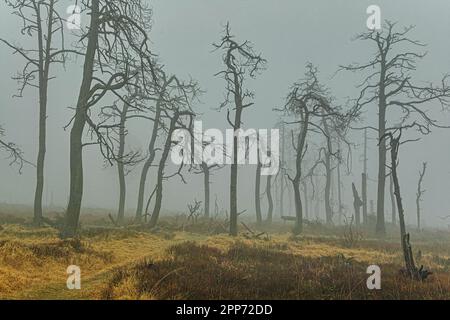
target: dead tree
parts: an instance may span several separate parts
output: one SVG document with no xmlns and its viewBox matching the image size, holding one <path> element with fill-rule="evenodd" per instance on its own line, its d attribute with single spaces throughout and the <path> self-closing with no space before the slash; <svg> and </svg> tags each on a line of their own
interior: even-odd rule
<svg viewBox="0 0 450 320">
<path fill-rule="evenodd" d="M 363 205 L 363 201 L 360 198 L 357 190 L 354 183 L 352 183 L 352 189 L 354 201 L 353 202 L 355 222 L 358 227 L 360 224 L 360 209 Z"/>
<path fill-rule="evenodd" d="M 394 188 L 392 176 L 392 171 L 389 176 L 390 176 L 390 190 L 391 208 L 391 217 L 392 215 L 391 221 L 393 225 L 396 225 L 396 219 L 397 221 L 396 215 L 397 217 L 396 208 L 395 197 L 394 192 Z"/>
<path fill-rule="evenodd" d="M 174 85 L 168 93 L 167 98 L 161 108 L 162 116 L 162 121 L 167 120 L 168 122 L 166 137 L 159 162 L 155 188 L 148 198 L 145 214 L 149 214 L 148 210 L 153 197 L 155 194 L 155 200 L 149 223 L 150 228 L 155 227 L 159 218 L 162 204 L 163 194 L 163 181 L 175 176 L 179 176 L 184 184 L 186 182 L 181 172 L 184 166 L 183 162 L 179 167 L 178 171 L 173 174 L 165 175 L 165 169 L 168 157 L 174 143 L 172 135 L 176 130 L 180 129 L 187 130 L 192 137 L 192 125 L 195 114 L 192 108 L 192 103 L 197 100 L 199 94 L 201 93 L 196 82 L 193 79 L 185 83 L 174 76 Z"/>
<path fill-rule="evenodd" d="M 337 166 L 337 180 L 338 200 L 338 210 L 339 220 L 339 224 L 341 224 L 341 220 L 343 216 L 343 211 L 342 196 L 342 192 L 341 173 L 341 158 L 339 155 Z M 338 154 L 340 155 L 340 150 Z"/>
<path fill-rule="evenodd" d="M 296 223 L 293 232 L 296 234 L 301 234 L 303 227 L 303 207 L 300 190 L 300 185 L 303 174 L 303 160 L 308 149 L 308 145 L 307 141 L 308 133 L 312 134 L 317 133 L 326 137 L 327 135 L 320 125 L 324 118 L 333 117 L 342 117 L 337 107 L 332 107 L 327 91 L 319 82 L 317 76 L 317 69 L 311 64 L 307 64 L 306 69 L 307 69 L 304 80 L 294 83 L 287 97 L 284 112 L 291 117 L 296 117 L 291 121 L 287 121 L 286 124 L 294 124 L 298 125 L 300 129 L 295 138 L 292 130 L 292 144 L 295 154 L 295 176 L 288 175 L 289 180 L 291 181 L 294 192 L 294 198 L 296 217 Z"/>
<path fill-rule="evenodd" d="M 13 79 L 17 80 L 20 86 L 19 91 L 16 97 L 22 97 L 26 88 L 30 87 L 38 89 L 39 111 L 38 142 L 38 152 L 36 166 L 36 184 L 34 202 L 34 216 L 33 220 L 35 225 L 41 225 L 43 218 L 42 202 L 44 189 L 44 175 L 46 147 L 46 141 L 48 90 L 49 81 L 54 78 L 50 75 L 51 67 L 55 64 L 64 63 L 68 52 L 78 53 L 74 50 L 66 50 L 64 47 L 64 21 L 56 10 L 57 0 L 40 1 L 36 0 L 5 0 L 6 4 L 13 10 L 13 14 L 19 17 L 22 23 L 21 34 L 32 38 L 35 43 L 31 48 L 25 48 L 12 44 L 4 39 L 0 39 L 5 45 L 12 49 L 14 54 L 18 54 L 25 60 L 25 64 L 22 70 Z M 55 44 L 56 40 L 60 41 L 59 45 Z"/>
<path fill-rule="evenodd" d="M 126 176 L 131 170 L 135 166 L 141 161 L 140 151 L 126 150 L 126 137 L 128 133 L 127 126 L 128 120 L 138 116 L 138 113 L 143 111 L 140 101 L 141 97 L 134 87 L 128 89 L 128 95 L 123 97 L 126 102 L 116 102 L 111 105 L 101 108 L 101 115 L 102 119 L 101 126 L 105 126 L 108 121 L 112 119 L 112 123 L 108 124 L 113 131 L 116 137 L 111 137 L 112 140 L 118 144 L 118 148 L 117 155 L 114 160 L 117 165 L 119 185 L 119 199 L 116 225 L 121 225 L 124 220 L 126 196 Z M 139 84 L 136 80 L 135 87 Z M 116 122 L 115 118 L 119 119 L 118 123 Z M 122 107 L 117 106 L 121 103 Z"/>
<path fill-rule="evenodd" d="M 217 164 L 208 164 L 208 163 L 204 161 L 203 160 L 201 164 L 200 164 L 198 169 L 192 169 L 195 175 L 196 174 L 203 174 L 203 180 L 204 202 L 204 217 L 206 218 L 210 218 L 210 196 L 211 178 L 213 171 L 223 168 Z"/>
<path fill-rule="evenodd" d="M 237 201 L 238 163 L 238 132 L 242 125 L 242 119 L 243 111 L 255 104 L 251 101 L 255 94 L 244 88 L 247 77 L 254 79 L 259 72 L 264 69 L 266 62 L 260 55 L 255 53 L 251 44 L 248 40 L 241 43 L 237 42 L 231 34 L 229 23 L 227 23 L 222 37 L 219 43 L 214 44 L 215 49 L 223 51 L 222 60 L 225 68 L 215 75 L 220 76 L 226 81 L 226 88 L 225 101 L 221 104 L 220 109 L 227 108 L 227 121 L 234 131 L 232 162 L 230 173 L 230 235 L 236 236 L 238 231 L 238 205 Z M 231 114 L 234 110 L 234 120 L 231 119 Z"/>
<path fill-rule="evenodd" d="M 400 232 L 402 248 L 405 262 L 405 268 L 404 273 L 409 277 L 415 280 L 425 280 L 431 273 L 422 266 L 419 268 L 416 267 L 410 241 L 410 235 L 406 231 L 406 227 L 404 217 L 404 213 L 397 171 L 398 163 L 398 154 L 402 132 L 401 128 L 397 137 L 395 137 L 392 133 L 388 133 L 382 139 L 389 138 L 391 158 L 391 171 L 393 182 L 399 217 Z"/>
<path fill-rule="evenodd" d="M 125 102 L 120 91 L 127 85 L 132 85 L 133 78 L 139 75 L 144 80 L 146 74 L 151 74 L 154 81 L 156 77 L 154 73 L 152 55 L 149 49 L 148 31 L 150 27 L 150 20 L 151 12 L 141 0 L 126 0 L 108 1 L 93 0 L 88 2 L 82 2 L 82 10 L 91 17 L 89 26 L 80 32 L 80 42 L 84 57 L 82 80 L 75 109 L 75 113 L 69 124 L 71 128 L 70 137 L 70 191 L 65 224 L 62 237 L 73 237 L 77 232 L 83 193 L 83 150 L 85 146 L 94 144 L 98 145 L 101 153 L 108 163 L 113 164 L 117 154 L 111 143 L 109 134 L 112 130 L 110 126 L 97 124 L 92 117 L 92 109 L 101 102 L 104 97 L 112 95 Z M 83 137 L 87 126 L 95 142 L 84 143 Z"/>
<path fill-rule="evenodd" d="M 163 120 L 162 122 L 163 113 L 162 111 L 170 100 L 171 94 L 176 91 L 180 84 L 176 76 L 167 77 L 166 73 L 159 67 L 157 71 L 159 84 L 154 93 L 150 93 L 150 97 L 146 97 L 150 101 L 155 100 L 155 105 L 153 119 L 149 119 L 153 122 L 153 125 L 147 150 L 148 153 L 141 171 L 138 194 L 135 219 L 139 224 L 141 221 L 144 208 L 144 204 L 145 190 L 148 173 L 156 157 L 157 140 L 161 132 L 165 130 Z"/>
<path fill-rule="evenodd" d="M 364 224 L 368 224 L 368 216 L 367 189 L 367 177 L 368 179 L 367 164 L 368 159 L 367 156 L 367 128 L 365 128 L 364 131 L 364 144 L 363 163 L 362 184 L 362 189 L 361 187 L 363 206 L 363 220 Z"/>
<path fill-rule="evenodd" d="M 416 202 L 417 222 L 417 227 L 419 232 L 421 229 L 421 216 L 420 203 L 422 200 L 423 194 L 426 192 L 422 188 L 423 179 L 425 175 L 427 166 L 428 165 L 425 161 L 422 165 L 422 171 L 419 172 L 419 178 L 416 196 Z"/>
<path fill-rule="evenodd" d="M 386 133 L 413 121 L 421 122 L 425 133 L 429 132 L 429 126 L 439 126 L 436 120 L 432 119 L 422 107 L 428 103 L 434 102 L 447 107 L 450 90 L 446 83 L 447 77 L 443 78 L 440 85 L 436 86 L 431 84 L 427 85 L 414 84 L 412 80 L 413 73 L 416 69 L 416 61 L 425 57 L 425 53 L 419 53 L 413 49 L 424 46 L 421 42 L 410 39 L 409 34 L 413 27 L 404 28 L 400 31 L 396 31 L 396 24 L 387 20 L 381 31 L 372 30 L 359 35 L 356 39 L 370 42 L 376 51 L 375 55 L 366 63 L 345 66 L 341 69 L 362 73 L 369 72 L 360 85 L 361 91 L 355 103 L 355 113 L 359 113 L 366 107 L 371 107 L 374 103 L 378 103 L 378 127 L 367 127 L 378 133 L 378 179 L 377 202 L 377 215 L 376 234 L 385 235 L 385 195 L 386 167 L 386 142 L 381 141 L 381 137 L 385 137 Z M 396 114 L 401 113 L 400 126 L 397 121 L 388 115 L 388 111 Z"/>
<path fill-rule="evenodd" d="M 178 171 L 174 174 L 167 176 L 165 174 L 165 169 L 167 160 L 173 143 L 172 136 L 175 130 L 179 129 L 188 128 L 184 123 L 183 125 L 182 117 L 187 116 L 191 118 L 194 116 L 193 112 L 189 110 L 182 110 L 176 109 L 173 111 L 173 115 L 168 115 L 170 122 L 165 143 L 163 149 L 161 157 L 159 162 L 157 175 L 157 179 L 155 188 L 154 193 L 151 194 L 147 203 L 146 214 L 147 216 L 150 202 L 152 198 L 153 194 L 155 194 L 155 201 L 153 209 L 149 223 L 149 227 L 151 228 L 155 227 L 157 223 L 159 218 L 162 205 L 163 193 L 163 181 L 166 180 L 175 175 L 179 175 L 183 182 L 186 183 L 181 173 L 183 167 L 182 163 Z"/>
</svg>

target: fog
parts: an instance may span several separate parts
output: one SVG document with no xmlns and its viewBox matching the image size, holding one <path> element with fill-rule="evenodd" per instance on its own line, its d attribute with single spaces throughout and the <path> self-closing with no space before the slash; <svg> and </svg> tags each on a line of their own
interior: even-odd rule
<svg viewBox="0 0 450 320">
<path fill-rule="evenodd" d="M 247 84 L 255 93 L 255 105 L 244 111 L 244 127 L 249 128 L 273 128 L 281 115 L 273 109 L 283 106 L 290 85 L 303 76 L 306 62 L 311 62 L 318 67 L 320 79 L 330 90 L 339 103 L 358 96 L 359 90 L 356 86 L 362 79 L 362 75 L 345 72 L 335 74 L 340 65 L 367 61 L 373 51 L 366 43 L 352 40 L 355 35 L 366 30 L 366 9 L 373 1 L 351 0 L 328 1 L 268 0 L 157 0 L 149 2 L 153 9 L 152 48 L 168 71 L 184 79 L 195 78 L 205 92 L 195 107 L 204 128 L 228 128 L 225 111 L 216 110 L 223 100 L 225 83 L 221 78 L 213 76 L 222 69 L 221 54 L 213 51 L 212 43 L 218 41 L 225 24 L 230 21 L 231 30 L 239 40 L 249 39 L 267 61 L 267 69 Z M 434 129 L 432 133 L 419 141 L 401 146 L 399 172 L 407 222 L 414 223 L 417 182 L 422 162 L 429 163 L 423 186 L 426 191 L 422 205 L 423 218 L 425 226 L 444 226 L 440 217 L 450 215 L 450 199 L 446 196 L 450 187 L 450 151 L 448 144 L 450 129 Z M 70 121 L 80 84 L 82 58 L 68 63 L 65 70 L 59 67 L 55 69 L 49 90 L 47 147 L 44 204 L 64 207 L 67 203 L 69 191 L 69 130 L 63 127 Z M 383 18 L 398 22 L 400 26 L 416 25 L 410 36 L 426 43 L 427 56 L 419 62 L 414 81 L 439 82 L 443 74 L 450 72 L 450 18 L 450 2 L 443 0 L 431 1 L 377 1 Z M 18 85 L 11 77 L 23 67 L 23 59 L 2 44 L 0 50 L 1 75 L 0 124 L 4 127 L 8 140 L 13 141 L 21 147 L 27 160 L 34 162 L 37 154 L 38 111 L 37 90 L 29 87 L 22 98 L 14 98 Z M 106 164 L 95 146 L 85 149 L 84 160 L 85 180 L 83 202 L 83 208 L 105 208 L 115 212 L 118 201 L 117 169 Z M 35 186 L 35 169 L 26 165 L 21 175 L 9 163 L 4 154 L 0 154 L 0 203 L 32 205 Z M 185 211 L 187 203 L 203 198 L 202 177 L 185 172 L 186 185 L 176 176 L 164 184 L 163 212 Z M 351 175 L 343 175 L 343 200 L 348 213 L 352 212 L 351 182 L 360 185 L 363 132 L 352 131 L 349 139 L 358 144 L 352 151 Z M 254 216 L 254 166 L 241 166 L 239 175 L 238 204 L 248 217 Z M 32 40 L 20 36 L 18 19 L 2 3 L 0 14 L 0 36 L 14 43 L 30 44 Z M 228 208 L 229 167 L 225 167 L 212 177 L 211 200 L 213 205 L 216 196 L 222 208 Z M 127 142 L 134 148 L 146 149 L 152 125 L 149 121 L 131 120 Z M 377 152 L 377 141 L 373 132 L 369 132 L 368 169 L 369 176 L 368 197 L 376 202 Z M 127 176 L 127 201 L 128 215 L 132 215 L 136 204 L 140 165 Z M 429 104 L 426 108 L 445 124 L 450 125 L 450 114 L 440 111 L 440 106 Z M 374 103 L 364 116 L 364 125 L 377 122 L 377 108 Z M 153 189 L 155 167 L 147 183 L 147 193 Z M 390 220 L 390 199 L 386 192 L 386 220 Z M 87 23 L 87 17 L 82 17 L 82 23 Z M 177 169 L 170 166 L 167 173 Z"/>
</svg>

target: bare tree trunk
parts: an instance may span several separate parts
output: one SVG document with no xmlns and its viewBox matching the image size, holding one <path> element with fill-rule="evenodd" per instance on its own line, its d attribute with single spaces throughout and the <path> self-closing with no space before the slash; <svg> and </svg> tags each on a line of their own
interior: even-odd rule
<svg viewBox="0 0 450 320">
<path fill-rule="evenodd" d="M 393 182 L 392 173 L 391 171 L 390 178 L 390 191 L 391 205 L 392 223 L 394 225 L 396 225 L 396 214 L 397 216 L 396 209 L 395 198 L 394 191 L 394 187 Z"/>
<path fill-rule="evenodd" d="M 242 103 L 241 99 L 236 99 L 236 106 L 234 126 L 234 132 L 235 132 L 233 140 L 233 161 L 231 165 L 230 176 L 230 232 L 229 232 L 231 236 L 237 236 L 238 232 L 237 220 L 238 220 L 237 190 L 238 176 L 238 138 L 236 134 L 237 130 L 239 130 L 241 125 Z M 239 81 L 235 81 L 236 85 Z"/>
<path fill-rule="evenodd" d="M 161 105 L 162 97 L 160 97 L 156 103 L 155 118 L 148 149 L 149 153 L 148 157 L 145 162 L 141 172 L 140 180 L 139 185 L 137 206 L 135 218 L 136 222 L 139 223 L 142 221 L 142 216 L 144 200 L 146 181 L 148 174 L 148 172 L 155 158 L 156 154 L 155 148 L 156 140 L 158 135 L 158 131 L 160 123 L 161 111 Z M 164 92 L 165 87 L 164 85 L 163 90 Z"/>
<path fill-rule="evenodd" d="M 367 190 L 367 140 L 367 127 L 364 131 L 364 152 L 362 180 L 362 187 L 361 192 L 362 190 L 363 211 L 363 220 L 364 224 L 367 224 L 368 220 L 368 211 Z"/>
<path fill-rule="evenodd" d="M 158 221 L 160 213 L 162 203 L 163 191 L 163 187 L 164 171 L 167 159 L 171 149 L 172 139 L 172 133 L 174 132 L 178 120 L 180 115 L 178 112 L 175 112 L 174 116 L 171 118 L 169 130 L 168 131 L 166 140 L 159 164 L 158 169 L 156 191 L 156 195 L 154 208 L 151 217 L 149 224 L 149 228 L 155 227 Z"/>
<path fill-rule="evenodd" d="M 271 188 L 272 175 L 268 175 L 267 177 L 266 188 L 266 194 L 268 202 L 268 206 L 267 221 L 269 224 L 272 223 L 273 217 L 273 201 L 272 197 Z"/>
<path fill-rule="evenodd" d="M 327 146 L 325 150 L 325 160 L 324 162 L 326 174 L 325 176 L 326 180 L 324 199 L 326 216 L 326 223 L 330 225 L 332 224 L 332 219 L 333 213 L 332 211 L 330 198 L 331 188 L 332 171 L 331 166 L 332 146 L 330 132 L 326 119 L 325 118 L 322 120 L 327 142 Z M 325 111 L 322 112 L 325 113 Z"/>
<path fill-rule="evenodd" d="M 301 197 L 300 190 L 300 183 L 302 172 L 302 168 L 303 154 L 306 142 L 306 137 L 308 132 L 309 120 L 309 114 L 306 110 L 305 113 L 301 114 L 302 124 L 301 130 L 297 138 L 296 155 L 296 168 L 295 175 L 294 179 L 291 179 L 293 185 L 294 193 L 294 199 L 296 215 L 296 224 L 293 231 L 294 235 L 300 234 L 303 230 L 303 210 Z"/>
<path fill-rule="evenodd" d="M 94 61 L 98 44 L 99 0 L 92 0 L 91 7 L 91 16 L 87 47 L 85 57 L 83 71 L 83 78 L 79 93 L 74 120 L 70 135 L 70 188 L 69 201 L 66 214 L 66 218 L 64 230 L 62 236 L 65 237 L 71 237 L 75 235 L 78 227 L 83 193 L 83 164 L 82 151 L 83 147 L 82 140 L 83 132 L 86 122 L 85 114 L 87 105 L 86 97 L 88 97 L 92 82 L 94 66 Z"/>
<path fill-rule="evenodd" d="M 410 243 L 410 239 L 409 234 L 406 233 L 406 227 L 404 217 L 404 211 L 401 197 L 399 181 L 398 182 L 397 168 L 398 150 L 400 143 L 400 139 L 401 135 L 397 138 L 393 138 L 391 135 L 390 147 L 391 145 L 391 172 L 393 180 L 395 197 L 396 197 L 399 216 L 399 221 L 401 237 L 401 241 L 404 257 L 407 275 L 413 279 L 419 280 L 423 280 L 428 277 L 431 273 L 423 269 L 423 266 L 419 269 L 416 267 Z"/>
<path fill-rule="evenodd" d="M 338 197 L 338 202 L 339 210 L 338 208 L 339 220 L 339 224 L 341 224 L 341 220 L 343 215 L 343 208 L 342 199 L 341 182 L 341 178 L 340 165 L 340 161 L 338 161 L 337 168 L 337 177 L 338 183 L 337 181 Z"/>
<path fill-rule="evenodd" d="M 48 90 L 49 72 L 51 61 L 51 49 L 53 32 L 54 6 L 54 0 L 50 0 L 48 9 L 47 30 L 47 36 L 44 37 L 42 28 L 40 12 L 40 6 L 36 7 L 38 31 L 39 71 L 39 140 L 38 153 L 36 167 L 36 183 L 34 203 L 34 218 L 33 220 L 35 225 L 40 225 L 43 217 L 42 203 L 44 184 L 44 172 L 45 166 L 47 113 Z M 43 41 L 45 38 L 45 48 Z"/>
<path fill-rule="evenodd" d="M 281 137 L 282 135 L 281 156 L 281 165 L 280 186 L 280 216 L 284 216 L 284 201 L 285 181 L 285 165 L 286 167 L 285 158 L 286 160 L 285 153 L 285 126 L 283 122 L 282 124 L 282 132 Z"/>
<path fill-rule="evenodd" d="M 385 227 L 384 207 L 385 201 L 385 191 L 386 169 L 386 144 L 385 140 L 386 126 L 386 107 L 385 84 L 384 85 L 386 68 L 384 60 L 386 56 L 382 56 L 379 89 L 379 106 L 378 110 L 379 114 L 378 129 L 378 142 L 379 140 L 378 149 L 378 178 L 377 201 L 377 213 L 376 234 L 380 236 L 384 236 L 386 232 Z"/>
<path fill-rule="evenodd" d="M 204 217 L 209 219 L 210 215 L 210 169 L 206 163 L 202 161 L 202 169 L 204 177 Z"/>
<path fill-rule="evenodd" d="M 256 167 L 255 184 L 255 203 L 256 221 L 259 225 L 262 221 L 261 205 L 260 194 L 261 168 L 261 164 L 258 159 L 258 163 Z"/>
<path fill-rule="evenodd" d="M 301 197 L 300 192 L 300 188 L 299 183 L 295 180 L 292 181 L 294 192 L 295 209 L 296 217 L 296 223 L 294 228 L 293 233 L 297 235 L 303 232 L 303 211 Z"/>
<path fill-rule="evenodd" d="M 326 179 L 324 203 L 325 203 L 326 221 L 327 224 L 332 224 L 332 211 L 330 199 L 331 185 L 331 173 L 332 175 L 331 166 L 331 156 L 329 151 L 325 151 L 325 165 L 326 173 L 325 177 Z"/>
<path fill-rule="evenodd" d="M 354 204 L 355 220 L 356 225 L 360 226 L 360 209 L 363 204 L 361 199 L 360 198 L 357 190 L 354 183 L 352 183 L 352 190 L 354 199 L 353 206 Z"/>
<path fill-rule="evenodd" d="M 119 145 L 117 166 L 118 170 L 119 186 L 119 202 L 117 218 L 117 223 L 119 224 L 123 223 L 124 219 L 125 210 L 126 190 L 125 172 L 124 163 L 125 144 L 126 128 L 125 129 L 128 110 L 128 104 L 124 102 L 124 105 L 120 115 L 121 116 L 120 120 L 119 131 Z"/>
<path fill-rule="evenodd" d="M 417 221 L 417 227 L 419 232 L 421 229 L 421 225 L 420 202 L 423 200 L 421 199 L 425 191 L 423 190 L 422 189 L 422 184 L 425 173 L 426 173 L 427 163 L 423 163 L 423 167 L 421 172 L 419 172 L 419 178 L 417 191 L 416 198 Z"/>
<path fill-rule="evenodd" d="M 309 217 L 309 211 L 308 200 L 309 202 L 308 195 L 308 190 L 307 183 L 308 182 L 304 181 L 302 183 L 303 187 L 304 195 L 305 211 L 304 209 L 305 217 L 308 221 Z"/>
</svg>

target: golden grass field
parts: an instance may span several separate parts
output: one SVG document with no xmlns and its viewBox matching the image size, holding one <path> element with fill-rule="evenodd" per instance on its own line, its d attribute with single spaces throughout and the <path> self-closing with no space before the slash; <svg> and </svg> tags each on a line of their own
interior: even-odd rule
<svg viewBox="0 0 450 320">
<path fill-rule="evenodd" d="M 25 223 L 2 223 L 0 230 L 0 299 L 7 299 L 450 299 L 450 233 L 442 231 L 427 231 L 412 234 L 412 243 L 418 265 L 423 264 L 433 272 L 432 276 L 424 282 L 413 281 L 402 276 L 399 271 L 403 266 L 399 243 L 395 229 L 383 240 L 375 239 L 367 234 L 349 242 L 346 228 L 308 227 L 303 236 L 293 237 L 289 231 L 289 226 L 265 227 L 268 236 L 252 239 L 242 230 L 240 237 L 232 238 L 224 234 L 211 234 L 201 231 L 202 222 L 181 228 L 173 222 L 162 223 L 160 228 L 151 232 L 145 229 L 119 228 L 100 228 L 84 229 L 78 239 L 59 240 L 57 230 L 48 227 L 35 228 Z M 380 265 L 382 272 L 382 290 L 368 290 L 366 284 L 367 277 L 366 268 L 373 264 Z M 66 270 L 69 265 L 78 265 L 81 269 L 81 290 L 69 290 L 66 286 L 67 275 Z"/>
</svg>

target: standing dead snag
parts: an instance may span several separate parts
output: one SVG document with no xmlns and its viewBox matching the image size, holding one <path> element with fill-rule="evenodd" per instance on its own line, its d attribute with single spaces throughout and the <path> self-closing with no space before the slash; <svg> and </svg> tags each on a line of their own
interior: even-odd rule
<svg viewBox="0 0 450 320">
<path fill-rule="evenodd" d="M 367 195 L 367 178 L 368 180 L 367 163 L 368 160 L 367 155 L 367 128 L 365 128 L 364 131 L 364 149 L 363 158 L 364 156 L 363 163 L 363 172 L 361 178 L 362 176 L 362 189 L 361 187 L 363 206 L 363 220 L 364 224 L 368 224 Z"/>
<path fill-rule="evenodd" d="M 390 173 L 390 190 L 391 208 L 391 214 L 392 216 L 391 221 L 393 225 L 396 225 L 396 219 L 397 221 L 396 214 L 397 216 L 396 210 L 395 197 L 394 192 L 394 188 L 392 176 L 392 173 Z"/>
<path fill-rule="evenodd" d="M 360 225 L 360 209 L 362 205 L 363 207 L 363 202 L 360 198 L 357 190 L 354 183 L 352 183 L 352 190 L 354 199 L 353 206 L 354 206 L 355 218 L 356 225 Z"/>
<path fill-rule="evenodd" d="M 150 229 L 155 227 L 158 221 L 161 209 L 163 196 L 163 181 L 177 175 L 185 182 L 181 172 L 184 166 L 182 162 L 176 173 L 169 175 L 165 175 L 165 169 L 168 157 L 174 143 L 173 138 L 173 134 L 176 130 L 181 129 L 188 130 L 192 137 L 192 127 L 193 119 L 195 115 L 192 109 L 192 102 L 195 101 L 200 93 L 197 83 L 192 80 L 186 83 L 179 80 L 173 75 L 173 85 L 167 93 L 166 99 L 162 105 L 161 111 L 163 115 L 161 120 L 167 119 L 169 123 L 166 137 L 158 167 L 156 185 L 147 202 L 145 215 L 149 214 L 148 209 L 153 196 L 155 194 L 155 201 L 149 224 Z"/>
<path fill-rule="evenodd" d="M 133 93 L 129 92 L 129 95 L 122 98 L 126 101 L 122 103 L 122 109 L 117 104 L 121 102 L 115 102 L 110 106 L 102 107 L 100 116 L 103 118 L 101 125 L 103 126 L 107 125 L 113 130 L 116 137 L 110 138 L 118 144 L 118 149 L 117 156 L 113 159 L 117 165 L 119 185 L 119 198 L 117 218 L 116 224 L 120 225 L 123 223 L 125 211 L 126 191 L 126 175 L 130 172 L 129 168 L 131 168 L 141 161 L 140 155 L 140 151 L 126 151 L 126 136 L 128 135 L 127 124 L 128 120 L 137 116 L 137 112 L 142 111 L 141 107 L 139 105 L 139 98 L 136 92 Z M 115 125 L 115 119 L 119 118 L 119 123 Z M 108 120 L 113 120 L 112 124 L 108 124 Z"/>
<path fill-rule="evenodd" d="M 220 108 L 224 108 L 230 106 L 227 111 L 227 119 L 234 132 L 232 161 L 230 173 L 230 235 L 236 236 L 238 232 L 238 226 L 237 222 L 238 218 L 237 190 L 238 180 L 238 135 L 239 131 L 242 126 L 242 116 L 244 109 L 250 107 L 255 103 L 247 101 L 253 99 L 254 93 L 244 88 L 244 84 L 247 77 L 254 79 L 259 72 L 265 68 L 266 60 L 262 58 L 260 54 L 255 53 L 250 42 L 246 41 L 239 43 L 234 40 L 234 36 L 230 34 L 230 27 L 228 22 L 220 43 L 214 44 L 215 50 L 222 50 L 223 54 L 222 59 L 225 66 L 224 70 L 217 73 L 216 76 L 221 76 L 226 82 L 226 93 L 225 101 L 221 104 Z M 234 120 L 230 119 L 232 110 L 234 110 Z"/>
<path fill-rule="evenodd" d="M 420 202 L 422 201 L 422 197 L 426 190 L 422 190 L 422 184 L 425 173 L 426 172 L 427 164 L 425 161 L 422 166 L 422 171 L 419 172 L 419 178 L 417 191 L 416 196 L 416 202 L 417 222 L 417 227 L 419 232 L 421 229 L 421 217 Z"/>
<path fill-rule="evenodd" d="M 424 85 L 416 84 L 412 81 L 417 61 L 425 57 L 425 53 L 421 53 L 414 49 L 425 47 L 423 43 L 409 38 L 409 33 L 414 27 L 405 28 L 397 32 L 396 24 L 386 21 L 381 31 L 372 30 L 359 35 L 357 39 L 363 41 L 370 42 L 373 46 L 375 53 L 368 62 L 346 66 L 341 69 L 363 73 L 368 72 L 359 86 L 361 90 L 355 105 L 355 113 L 360 113 L 365 107 L 371 107 L 374 103 L 378 103 L 378 127 L 369 127 L 378 133 L 378 165 L 377 216 L 376 233 L 381 236 L 385 234 L 385 197 L 386 169 L 386 142 L 381 140 L 387 132 L 398 127 L 403 127 L 414 122 L 421 125 L 421 133 L 428 134 L 430 127 L 440 127 L 436 120 L 431 118 L 428 112 L 423 109 L 424 105 L 433 102 L 444 107 L 449 106 L 450 89 L 447 83 L 448 76 L 444 76 L 439 85 L 429 84 Z M 400 122 L 389 115 L 393 114 L 401 114 Z"/>
<path fill-rule="evenodd" d="M 22 25 L 21 34 L 33 37 L 33 41 L 36 40 L 36 44 L 31 48 L 24 48 L 14 45 L 3 39 L 0 40 L 2 42 L 25 59 L 25 64 L 22 70 L 15 78 L 20 85 L 18 97 L 22 97 L 24 90 L 28 87 L 38 88 L 39 102 L 38 151 L 36 167 L 36 183 L 34 203 L 34 216 L 33 221 L 35 225 L 41 225 L 43 218 L 42 202 L 44 187 L 44 174 L 46 147 L 48 88 L 49 82 L 52 78 L 50 74 L 51 66 L 55 64 L 65 63 L 66 56 L 69 52 L 76 53 L 74 50 L 65 50 L 64 45 L 64 21 L 56 10 L 57 0 L 40 1 L 38 0 L 5 0 L 6 4 L 13 10 L 13 14 L 20 18 Z M 55 45 L 55 38 L 58 37 L 61 42 L 60 47 Z"/>
<path fill-rule="evenodd" d="M 273 201 L 271 188 L 272 180 L 272 175 L 268 175 L 266 181 L 266 194 L 268 203 L 267 220 L 266 218 L 267 223 L 271 224 L 273 219 L 273 210 L 274 206 Z"/>
<path fill-rule="evenodd" d="M 399 220 L 401 239 L 402 248 L 404 256 L 406 270 L 405 271 L 406 275 L 416 280 L 425 280 L 431 273 L 422 266 L 418 269 L 415 264 L 410 241 L 410 235 L 406 231 L 406 227 L 404 217 L 404 211 L 401 197 L 400 188 L 397 172 L 398 160 L 398 152 L 400 144 L 401 134 L 401 128 L 398 137 L 394 137 L 392 133 L 387 133 L 386 136 L 390 138 L 391 166 L 391 172 L 393 181 L 395 197 L 396 197 L 397 205 L 399 216 Z"/>
<path fill-rule="evenodd" d="M 152 94 L 156 97 L 154 98 L 148 97 L 148 100 L 156 100 L 153 119 L 152 118 L 153 125 L 147 150 L 148 150 L 148 154 L 141 171 L 138 194 L 135 219 L 137 223 L 140 223 L 142 219 L 142 215 L 144 208 L 144 202 L 145 190 L 148 173 L 156 156 L 156 143 L 160 132 L 164 129 L 162 108 L 163 110 L 170 99 L 171 92 L 176 90 L 178 79 L 174 76 L 168 77 L 162 68 L 157 69 L 157 81 L 160 83 L 156 86 L 156 92 Z"/>
<path fill-rule="evenodd" d="M 196 171 L 192 171 L 196 174 L 203 174 L 204 200 L 204 217 L 206 218 L 210 218 L 210 196 L 211 176 L 213 175 L 212 171 L 217 170 L 223 168 L 217 164 L 213 164 L 209 165 L 208 163 L 203 161 L 199 166 L 199 167 Z"/>
<path fill-rule="evenodd" d="M 151 228 L 155 227 L 158 221 L 161 209 L 163 194 L 163 180 L 169 178 L 164 175 L 164 171 L 166 164 L 166 162 L 170 152 L 172 144 L 172 135 L 178 127 L 179 129 L 180 117 L 188 115 L 189 116 L 193 115 L 187 111 L 181 111 L 175 110 L 173 116 L 171 116 L 170 123 L 165 143 L 161 157 L 158 167 L 157 179 L 156 183 L 155 192 L 156 197 L 154 206 L 149 223 L 149 227 Z M 150 203 L 153 193 L 152 193 L 147 204 L 147 210 Z M 146 209 L 146 214 L 148 213 Z"/>
</svg>

